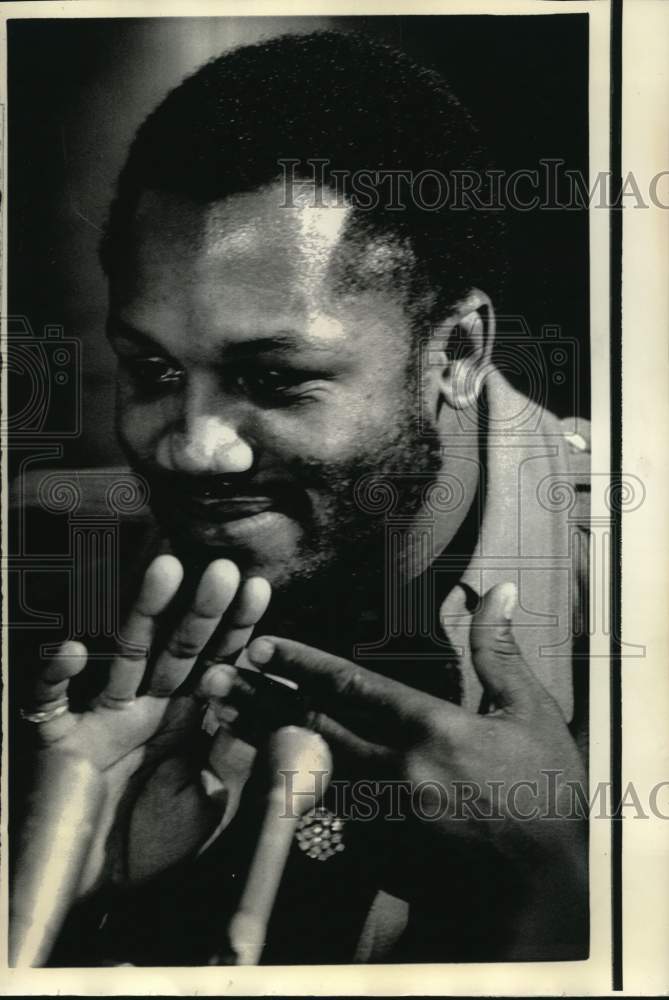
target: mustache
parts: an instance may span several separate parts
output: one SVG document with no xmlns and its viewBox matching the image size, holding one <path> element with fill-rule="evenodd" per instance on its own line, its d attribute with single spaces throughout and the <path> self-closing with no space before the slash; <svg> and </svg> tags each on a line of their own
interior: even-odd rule
<svg viewBox="0 0 669 1000">
<path fill-rule="evenodd" d="M 251 497 L 282 495 L 303 487 L 302 482 L 289 481 L 285 478 L 267 477 L 260 478 L 248 473 L 240 473 L 224 475 L 214 474 L 191 474 L 166 469 L 152 464 L 135 463 L 134 470 L 146 479 L 151 489 L 152 499 L 160 501 L 162 494 L 204 497 L 209 496 L 221 500 Z"/>
<path fill-rule="evenodd" d="M 302 459 L 288 463 L 280 473 L 258 470 L 227 474 L 189 473 L 164 468 L 150 461 L 133 460 L 131 464 L 135 472 L 146 480 L 150 488 L 152 502 L 159 502 L 164 494 L 183 496 L 201 496 L 209 494 L 222 500 L 243 497 L 275 496 L 280 497 L 302 493 L 310 489 L 322 490 L 326 486 L 328 490 L 352 492 L 353 485 L 362 476 L 368 474 L 373 466 L 366 462 L 355 461 L 341 464 L 319 460 Z"/>
<path fill-rule="evenodd" d="M 281 512 L 305 525 L 311 525 L 314 514 L 310 492 L 311 483 L 288 473 L 281 476 L 267 472 L 260 474 L 253 471 L 231 475 L 191 474 L 163 468 L 151 462 L 143 462 L 134 464 L 134 469 L 144 477 L 149 487 L 149 504 L 160 524 L 171 535 L 187 528 L 189 524 L 202 518 L 215 520 L 242 517 L 268 509 Z"/>
</svg>

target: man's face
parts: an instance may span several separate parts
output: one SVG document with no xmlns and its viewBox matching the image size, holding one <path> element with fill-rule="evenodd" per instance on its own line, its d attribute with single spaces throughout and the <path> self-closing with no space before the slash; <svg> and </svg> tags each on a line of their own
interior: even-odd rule
<svg viewBox="0 0 669 1000">
<path fill-rule="evenodd" d="M 336 280 L 348 249 L 340 238 L 350 209 L 326 204 L 314 208 L 311 189 L 290 208 L 283 207 L 279 186 L 202 207 L 148 191 L 141 199 L 127 256 L 112 283 L 109 334 L 119 358 L 118 425 L 120 439 L 133 466 L 150 480 L 153 506 L 179 553 L 196 561 L 226 554 L 247 572 L 263 574 L 277 589 L 363 555 L 366 544 L 382 535 L 381 519 L 356 505 L 353 487 L 362 475 L 376 473 L 398 476 L 400 503 L 413 506 L 415 489 L 401 486 L 402 472 L 436 472 L 440 463 L 434 438 L 427 440 L 418 432 L 416 380 L 408 323 L 401 302 L 389 291 L 344 293 Z"/>
</svg>

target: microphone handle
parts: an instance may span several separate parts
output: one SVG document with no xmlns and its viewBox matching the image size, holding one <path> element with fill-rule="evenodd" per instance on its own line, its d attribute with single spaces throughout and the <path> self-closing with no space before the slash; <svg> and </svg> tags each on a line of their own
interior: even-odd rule
<svg viewBox="0 0 669 1000">
<path fill-rule="evenodd" d="M 285 815 L 286 799 L 284 789 L 274 787 L 269 791 L 267 806 L 256 850 L 241 900 L 228 929 L 229 940 L 238 965 L 258 965 L 264 945 L 267 927 L 299 817 Z"/>
<path fill-rule="evenodd" d="M 75 896 L 98 823 L 106 788 L 102 773 L 88 760 L 74 754 L 56 751 L 47 752 L 40 761 L 19 846 L 10 901 L 9 964 L 14 967 L 39 967 L 45 964 Z"/>
<path fill-rule="evenodd" d="M 267 806 L 251 867 L 239 906 L 228 927 L 228 940 L 234 954 L 234 965 L 255 965 L 259 963 L 265 941 L 268 923 L 300 816 L 313 807 L 323 794 L 332 772 L 332 758 L 326 742 L 313 731 L 293 726 L 286 726 L 274 732 L 270 738 L 267 749 L 270 786 L 267 796 Z M 291 790 L 289 795 L 286 779 L 291 774 Z"/>
</svg>

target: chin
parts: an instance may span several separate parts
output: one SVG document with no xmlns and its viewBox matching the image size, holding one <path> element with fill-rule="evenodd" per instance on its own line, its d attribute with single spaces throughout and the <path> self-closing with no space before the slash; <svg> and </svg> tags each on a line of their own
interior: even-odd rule
<svg viewBox="0 0 669 1000">
<path fill-rule="evenodd" d="M 165 527 L 172 549 L 185 566 L 198 570 L 217 558 L 225 558 L 234 562 L 244 577 L 259 576 L 265 578 L 276 592 L 286 590 L 295 580 L 309 578 L 324 561 L 316 554 L 305 554 L 294 532 L 280 532 L 272 538 L 265 539 L 266 545 L 250 539 L 232 539 L 221 535 L 215 528 L 209 529 L 199 525 L 181 525 L 176 528 L 173 524 Z"/>
</svg>

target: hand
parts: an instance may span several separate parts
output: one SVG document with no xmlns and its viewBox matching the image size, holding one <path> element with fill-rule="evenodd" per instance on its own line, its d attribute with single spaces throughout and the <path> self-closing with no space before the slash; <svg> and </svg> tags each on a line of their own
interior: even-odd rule
<svg viewBox="0 0 669 1000">
<path fill-rule="evenodd" d="M 415 809 L 410 825 L 417 833 L 414 848 L 394 858 L 396 869 L 406 865 L 406 853 L 427 857 L 424 886 L 407 886 L 407 892 L 441 894 L 449 888 L 439 884 L 439 850 L 447 852 L 454 840 L 491 848 L 499 860 L 499 869 L 517 871 L 516 896 L 524 901 L 524 912 L 518 915 L 518 956 L 531 949 L 533 940 L 548 942 L 565 921 L 582 920 L 585 895 L 585 835 L 583 824 L 573 819 L 541 819 L 550 810 L 566 817 L 571 799 L 569 784 L 583 782 L 583 765 L 559 708 L 523 660 L 513 636 L 508 604 L 515 601 L 515 588 L 508 583 L 489 590 L 472 622 L 471 645 L 474 667 L 495 709 L 481 716 L 323 652 L 286 639 L 262 636 L 251 643 L 247 655 L 258 667 L 296 680 L 317 708 L 313 726 L 328 740 L 335 754 L 357 761 L 356 772 L 369 778 L 381 774 L 423 789 L 417 823 Z M 475 806 L 462 812 L 462 782 L 474 790 Z M 547 772 L 557 772 L 555 801 L 549 802 Z M 533 811 L 534 819 L 522 819 L 521 813 Z"/>
<path fill-rule="evenodd" d="M 269 602 L 270 586 L 262 577 L 241 581 L 238 569 L 230 560 L 214 560 L 202 575 L 191 606 L 160 652 L 152 650 L 158 620 L 169 607 L 182 584 L 183 568 L 175 557 L 163 554 L 148 567 L 137 601 L 122 630 L 123 643 L 110 667 L 106 685 L 89 709 L 78 715 L 68 710 L 38 725 L 37 732 L 42 754 L 58 749 L 86 757 L 103 773 L 107 787 L 106 806 L 80 888 L 83 893 L 98 884 L 112 864 L 131 877 L 146 876 L 178 859 L 205 832 L 210 822 L 184 761 L 189 739 L 196 736 L 201 715 L 195 698 L 179 693 L 206 646 L 213 640 L 213 661 L 228 657 L 245 645 Z M 66 704 L 69 682 L 86 666 L 87 650 L 80 642 L 66 642 L 40 675 L 35 686 L 33 711 L 47 712 Z M 170 817 L 170 825 L 148 822 L 146 815 L 133 823 L 133 835 L 128 849 L 135 863 L 120 857 L 113 845 L 125 840 L 118 826 L 128 826 L 131 814 L 126 803 L 129 785 L 141 772 L 143 792 L 153 784 L 150 811 L 155 819 L 156 797 L 162 814 Z M 155 772 L 144 782 L 147 768 L 170 757 L 156 788 Z M 137 696 L 141 684 L 147 684 L 147 693 Z"/>
</svg>

